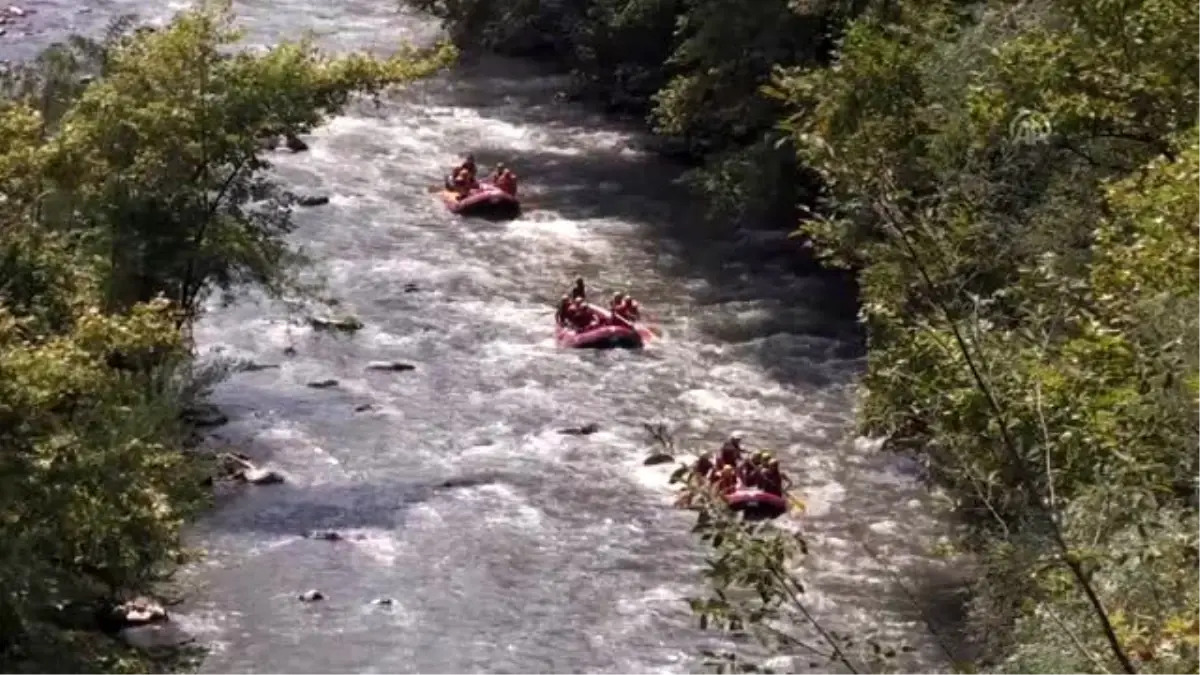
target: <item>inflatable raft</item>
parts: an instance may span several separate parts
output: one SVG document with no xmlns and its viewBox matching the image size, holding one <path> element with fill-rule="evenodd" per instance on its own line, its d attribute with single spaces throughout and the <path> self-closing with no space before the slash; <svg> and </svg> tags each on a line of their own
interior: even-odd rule
<svg viewBox="0 0 1200 675">
<path fill-rule="evenodd" d="M 727 493 L 724 497 L 725 501 L 732 510 L 742 512 L 747 519 L 765 519 L 774 518 L 782 515 L 788 511 L 789 505 L 786 498 L 753 488 L 746 488 Z"/>
<path fill-rule="evenodd" d="M 588 305 L 590 310 L 602 318 L 602 325 L 588 330 L 580 331 L 559 324 L 556 329 L 556 338 L 559 346 L 571 348 L 589 348 L 598 349 L 621 348 L 634 349 L 641 348 L 650 335 L 649 331 L 628 322 L 613 322 L 610 312 L 594 305 Z"/>
<path fill-rule="evenodd" d="M 440 195 L 443 202 L 450 211 L 458 215 L 503 218 L 514 218 L 520 214 L 520 201 L 514 196 L 488 183 L 481 183 L 479 187 L 471 191 L 467 196 L 460 198 L 456 192 L 445 188 Z"/>
</svg>

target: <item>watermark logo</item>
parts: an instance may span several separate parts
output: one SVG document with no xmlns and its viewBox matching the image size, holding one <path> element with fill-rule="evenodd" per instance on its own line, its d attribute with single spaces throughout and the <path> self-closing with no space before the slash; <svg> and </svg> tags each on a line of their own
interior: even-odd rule
<svg viewBox="0 0 1200 675">
<path fill-rule="evenodd" d="M 1038 145 L 1047 143 L 1053 133 L 1052 123 L 1047 116 L 1039 112 L 1027 109 L 1021 109 L 1009 124 L 1009 132 L 1010 138 L 1015 144 L 1024 145 Z"/>
</svg>

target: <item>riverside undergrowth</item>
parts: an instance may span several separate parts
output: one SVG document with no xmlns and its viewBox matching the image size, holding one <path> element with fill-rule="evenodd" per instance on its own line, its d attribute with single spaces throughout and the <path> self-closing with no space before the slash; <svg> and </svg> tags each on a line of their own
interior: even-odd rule
<svg viewBox="0 0 1200 675">
<path fill-rule="evenodd" d="M 575 4 L 420 1 L 448 22 L 461 43 L 551 58 L 575 70 L 584 88 L 600 92 L 706 164 L 694 177 L 724 216 L 800 211 L 799 235 L 828 266 L 850 269 L 858 276 L 869 357 L 861 397 L 860 430 L 889 438 L 886 448 L 918 458 L 965 525 L 956 553 L 978 571 L 964 628 L 980 658 L 949 664 L 959 670 L 1181 672 L 1198 670 L 1197 577 L 1198 213 L 1196 4 L 1182 0 L 1030 2 L 770 2 L 747 6 L 714 1 L 598 0 Z M 749 586 L 800 549 L 776 546 L 774 530 L 757 526 L 720 538 L 719 550 L 741 571 L 708 578 L 711 587 Z M 703 529 L 732 522 L 711 512 Z M 774 621 L 806 623 L 798 610 Z M 767 619 L 751 612 L 734 628 Z M 711 626 L 711 604 L 695 607 Z"/>
<path fill-rule="evenodd" d="M 254 54 L 233 50 L 239 37 L 227 2 L 183 12 L 162 29 L 135 29 L 133 20 L 118 22 L 103 40 L 74 38 L 4 76 L 5 101 L 0 105 L 0 540 L 0 586 L 0 668 L 6 672 L 150 671 L 164 665 L 101 634 L 90 614 L 166 578 L 188 556 L 179 539 L 182 526 L 206 504 L 202 462 L 185 451 L 190 434 L 183 412 L 203 396 L 211 374 L 196 371 L 187 330 L 210 293 L 252 284 L 278 295 L 298 288 L 294 274 L 300 255 L 288 245 L 290 195 L 270 178 L 263 137 L 304 134 L 362 94 L 376 94 L 436 71 L 454 56 L 447 46 L 422 54 L 406 48 L 389 58 L 324 55 L 303 39 Z"/>
<path fill-rule="evenodd" d="M 848 25 L 830 67 L 780 68 L 764 93 L 791 110 L 781 124 L 800 162 L 822 175 L 822 198 L 809 204 L 800 232 L 829 263 L 859 270 L 868 353 L 860 422 L 863 432 L 888 436 L 889 447 L 919 458 L 967 525 L 957 550 L 979 570 L 966 626 L 981 657 L 947 665 L 959 671 L 1046 672 L 1193 672 L 1200 668 L 1197 579 L 1198 218 L 1198 133 L 1194 3 L 1171 0 L 1121 4 L 1076 0 L 1064 3 L 889 3 L 868 9 Z M 736 540 L 734 561 L 739 589 L 750 588 L 800 550 L 773 547 L 777 532 L 705 515 L 702 524 L 723 523 L 718 552 Z M 727 584 L 715 561 L 708 580 L 716 593 Z M 780 582 L 767 594 L 786 599 L 799 587 Z M 784 624 L 804 625 L 805 614 L 793 610 Z M 779 617 L 749 615 L 749 622 L 769 625 Z"/>
</svg>

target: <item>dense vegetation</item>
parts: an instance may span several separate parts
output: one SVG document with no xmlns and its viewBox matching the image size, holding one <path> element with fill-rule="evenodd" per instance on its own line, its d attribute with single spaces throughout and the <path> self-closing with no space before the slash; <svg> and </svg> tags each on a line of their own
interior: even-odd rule
<svg viewBox="0 0 1200 675">
<path fill-rule="evenodd" d="M 237 53 L 227 6 L 181 15 L 164 29 L 131 31 L 125 21 L 100 43 L 79 39 L 52 49 L 36 62 L 7 77 L 0 115 L 0 541 L 0 670 L 7 672 L 83 672 L 148 669 L 148 662 L 95 631 L 87 607 L 102 607 L 165 577 L 181 559 L 180 525 L 206 501 L 199 462 L 184 452 L 188 435 L 184 411 L 202 392 L 206 379 L 192 365 L 187 329 L 208 292 L 250 282 L 279 293 L 291 287 L 296 256 L 283 238 L 291 228 L 286 195 L 265 176 L 262 136 L 303 133 L 346 105 L 354 92 L 373 92 L 430 73 L 450 52 L 422 56 L 406 51 L 387 61 L 356 55 L 327 59 L 305 42 L 283 44 L 261 54 Z"/>
<path fill-rule="evenodd" d="M 955 666 L 1019 672 L 1196 672 L 1197 658 L 1197 336 L 1198 178 L 1196 4 L 1188 0 L 1065 0 L 1061 2 L 730 2 L 726 0 L 591 0 L 580 2 L 420 0 L 448 22 L 459 42 L 556 60 L 578 74 L 579 93 L 645 116 L 652 127 L 700 164 L 693 176 L 721 215 L 802 217 L 801 232 L 825 261 L 858 271 L 869 349 L 861 416 L 863 431 L 889 436 L 889 446 L 921 460 L 967 523 L 958 554 L 978 565 L 969 622 L 980 660 Z M 700 527 L 716 545 L 709 576 L 715 595 L 694 605 L 705 620 L 762 636 L 776 654 L 816 650 L 849 669 L 883 667 L 887 659 L 862 659 L 838 637 L 818 630 L 803 606 L 802 584 L 786 559 L 801 555 L 801 543 L 771 527 L 750 529 L 705 510 Z M 889 647 L 876 645 L 865 653 L 887 655 Z"/>
</svg>

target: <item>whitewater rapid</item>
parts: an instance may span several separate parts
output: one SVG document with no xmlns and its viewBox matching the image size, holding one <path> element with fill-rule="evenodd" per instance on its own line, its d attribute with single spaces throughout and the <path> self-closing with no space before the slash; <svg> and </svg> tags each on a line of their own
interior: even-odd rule
<svg viewBox="0 0 1200 675">
<path fill-rule="evenodd" d="M 828 310 L 839 290 L 829 282 L 795 272 L 795 247 L 779 232 L 729 231 L 701 225 L 677 179 L 681 171 L 643 151 L 637 134 L 560 99 L 564 80 L 517 61 L 497 59 L 465 65 L 376 106 L 364 103 L 311 135 L 309 153 L 273 155 L 281 181 L 299 192 L 331 196 L 329 205 L 298 211 L 295 241 L 316 263 L 308 275 L 325 279 L 325 294 L 366 324 L 353 337 L 311 330 L 302 307 L 243 293 L 232 306 L 213 305 L 195 333 L 203 355 L 247 359 L 279 368 L 236 374 L 216 388 L 213 399 L 232 420 L 217 432 L 221 441 L 285 472 L 288 482 L 227 497 L 190 535 L 210 555 L 184 575 L 193 592 L 180 617 L 212 650 L 205 672 L 681 672 L 698 669 L 697 649 L 722 643 L 720 636 L 698 631 L 683 599 L 696 592 L 703 551 L 689 534 L 690 516 L 670 508 L 669 467 L 642 466 L 651 445 L 642 423 L 667 423 L 685 449 L 712 448 L 737 428 L 751 447 L 774 450 L 791 469 L 810 510 L 791 524 L 810 533 L 809 605 L 822 621 L 844 630 L 880 629 L 915 643 L 921 662 L 932 667 L 938 658 L 893 577 L 935 565 L 923 551 L 941 527 L 919 489 L 868 441 L 853 437 L 853 387 L 863 364 L 851 316 Z M 391 2 L 252 1 L 234 4 L 252 42 L 265 43 L 311 30 L 328 49 L 386 49 L 402 40 L 429 41 L 438 31 L 428 19 L 397 11 Z M 635 295 L 666 336 L 643 352 L 562 351 L 552 343 L 552 303 L 577 274 L 599 292 L 626 290 Z M 531 209 L 517 221 L 496 224 L 452 218 L 428 190 L 466 149 L 485 167 L 502 160 L 514 168 Z M 161 21 L 177 8 L 136 0 L 109 0 L 82 13 L 65 3 L 31 3 L 30 35 L 1 49 L 7 58 L 24 58 L 64 30 L 97 31 L 111 16 L 130 11 Z M 412 373 L 366 372 L 363 365 L 379 359 L 413 363 Z M 299 536 L 311 528 L 336 528 L 352 541 L 311 541 Z M 592 421 L 601 427 L 592 437 L 568 436 L 556 430 Z M 328 600 L 309 605 L 295 599 L 308 588 L 322 589 Z M 306 383 L 331 377 L 339 386 L 317 390 Z M 882 567 L 863 544 L 890 561 Z"/>
</svg>

